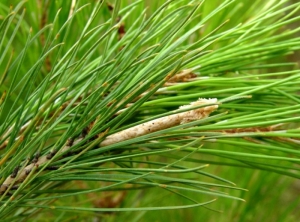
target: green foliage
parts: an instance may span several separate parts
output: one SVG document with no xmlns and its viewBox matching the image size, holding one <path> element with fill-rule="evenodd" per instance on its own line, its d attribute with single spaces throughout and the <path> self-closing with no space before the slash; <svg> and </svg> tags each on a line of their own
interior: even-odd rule
<svg viewBox="0 0 300 222">
<path fill-rule="evenodd" d="M 48 220 L 53 221 L 93 218 L 98 217 L 108 221 L 158 221 L 195 220 L 197 214 L 207 221 L 253 221 L 254 215 L 257 221 L 295 221 L 300 215 L 296 211 L 300 199 L 292 197 L 300 172 L 300 138 L 300 97 L 299 93 L 300 73 L 295 62 L 291 61 L 292 54 L 300 49 L 299 27 L 291 28 L 300 21 L 299 11 L 300 3 L 292 3 L 287 0 L 254 0 L 250 1 L 234 0 L 201 0 L 140 1 L 118 0 L 110 2 L 102 1 L 5 1 L 0 2 L 0 125 L 0 181 L 2 192 L 0 196 L 0 221 Z M 199 98 L 217 98 L 219 108 L 208 117 L 151 133 L 106 146 L 99 145 L 108 136 L 145 122 L 179 112 L 178 107 L 197 100 Z M 191 74 L 182 79 L 171 80 L 183 71 Z M 16 178 L 4 189 L 6 178 Z M 30 164 L 35 166 L 29 171 L 25 170 Z M 21 181 L 19 174 L 26 173 Z M 44 162 L 37 162 L 48 155 Z"/>
</svg>

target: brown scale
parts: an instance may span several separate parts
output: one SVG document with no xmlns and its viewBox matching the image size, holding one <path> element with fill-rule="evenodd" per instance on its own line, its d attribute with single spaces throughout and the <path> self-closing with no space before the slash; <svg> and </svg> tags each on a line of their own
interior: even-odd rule
<svg viewBox="0 0 300 222">
<path fill-rule="evenodd" d="M 90 126 L 91 128 L 90 124 L 89 126 L 83 128 L 83 130 L 81 132 L 80 137 L 79 135 L 78 139 L 82 140 L 86 137 L 90 130 Z M 82 151 L 70 151 L 66 153 L 61 157 L 68 157 L 74 155 L 75 155 L 81 152 Z M 67 141 L 67 142 L 66 146 L 70 148 L 71 147 L 73 146 L 75 139 L 73 138 L 69 138 Z M 88 142 L 91 140 L 87 141 Z"/>
<path fill-rule="evenodd" d="M 118 29 L 118 40 L 121 40 L 125 34 L 126 33 L 125 29 L 125 25 L 123 21 Z M 124 47 L 123 45 L 122 47 Z"/>
<path fill-rule="evenodd" d="M 114 8 L 115 7 L 111 4 L 107 2 L 107 6 L 109 11 L 112 12 Z"/>
<path fill-rule="evenodd" d="M 20 166 L 16 166 L 18 167 L 15 167 L 10 177 L 13 178 L 15 178 L 17 175 L 20 168 Z"/>
<path fill-rule="evenodd" d="M 74 142 L 74 138 L 68 138 L 67 140 L 66 147 L 70 148 L 71 147 L 72 147 Z M 64 158 L 72 155 L 72 152 L 70 151 L 66 153 L 62 156 Z"/>
<path fill-rule="evenodd" d="M 80 136 L 81 138 L 85 138 L 89 132 L 89 127 L 84 127 L 82 131 Z"/>
<path fill-rule="evenodd" d="M 11 190 L 17 190 L 19 187 L 19 185 L 13 185 L 11 188 Z"/>
<path fill-rule="evenodd" d="M 123 22 L 120 25 L 119 29 L 118 27 L 118 40 L 122 39 L 126 32 L 125 29 L 125 25 Z M 112 4 L 108 3 L 107 4 L 108 9 L 111 13 L 114 9 L 114 6 Z M 116 22 L 118 23 L 122 18 L 120 15 L 118 18 L 117 16 Z M 124 47 L 123 45 L 120 50 L 121 51 Z"/>
<path fill-rule="evenodd" d="M 38 151 L 34 156 L 33 161 L 32 159 L 31 163 L 37 163 L 40 156 L 40 151 Z"/>
<path fill-rule="evenodd" d="M 97 134 L 93 136 L 86 142 L 88 143 L 93 141 L 97 139 L 98 138 L 98 134 Z M 94 126 L 95 122 L 96 121 L 92 121 L 89 125 L 88 128 L 90 132 Z"/>
<path fill-rule="evenodd" d="M 48 166 L 44 169 L 49 170 L 51 171 L 52 170 L 57 170 L 60 168 L 57 166 Z"/>
<path fill-rule="evenodd" d="M 57 152 L 57 151 L 55 148 L 54 150 L 49 152 L 47 155 L 47 159 L 49 160 L 53 158 L 53 157 Z"/>
<path fill-rule="evenodd" d="M 117 101 L 115 99 L 111 101 L 105 106 L 109 107 L 115 103 Z"/>
<path fill-rule="evenodd" d="M 33 169 L 27 169 L 25 172 L 26 175 L 29 175 L 32 170 Z M 22 179 L 22 181 L 23 181 L 23 180 Z"/>
</svg>

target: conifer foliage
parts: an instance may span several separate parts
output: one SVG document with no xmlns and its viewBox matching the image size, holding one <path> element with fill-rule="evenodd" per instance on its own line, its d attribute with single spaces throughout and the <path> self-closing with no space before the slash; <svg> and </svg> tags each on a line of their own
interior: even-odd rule
<svg viewBox="0 0 300 222">
<path fill-rule="evenodd" d="M 239 0 L 207 0 L 131 1 L 127 0 L 67 1 L 11 1 L 5 0 L 0 2 L 0 215 L 1 221 L 24 221 L 42 218 L 48 214 L 50 219 L 71 219 L 74 214 L 79 218 L 111 218 L 124 221 L 133 215 L 136 221 L 149 212 L 176 212 L 173 210 L 190 208 L 205 210 L 210 215 L 222 209 L 218 203 L 248 205 L 243 200 L 251 201 L 253 197 L 243 194 L 253 187 L 262 187 L 288 177 L 290 182 L 282 186 L 288 187 L 300 177 L 300 114 L 300 74 L 294 55 L 300 50 L 299 23 L 300 3 L 293 3 L 288 0 L 245 1 Z M 252 176 L 265 171 L 265 182 Z M 242 171 L 247 173 L 234 180 L 231 175 Z M 286 215 L 292 212 L 297 204 L 295 200 Z M 246 216 L 248 211 L 240 209 L 239 214 Z M 281 195 L 273 197 L 281 202 Z"/>
</svg>

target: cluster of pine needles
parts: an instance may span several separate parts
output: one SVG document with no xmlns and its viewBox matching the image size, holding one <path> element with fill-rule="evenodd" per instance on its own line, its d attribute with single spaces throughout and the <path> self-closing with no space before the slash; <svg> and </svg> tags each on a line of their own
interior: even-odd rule
<svg viewBox="0 0 300 222">
<path fill-rule="evenodd" d="M 132 1 L 126 0 L 104 1 L 11 1 L 5 0 L 0 3 L 0 213 L 1 221 L 24 221 L 41 218 L 72 219 L 74 215 L 93 218 L 113 218 L 117 220 L 138 221 L 149 212 L 173 212 L 178 209 L 188 210 L 201 208 L 203 215 L 211 215 L 221 211 L 229 217 L 224 206 L 236 204 L 240 220 L 247 219 L 254 199 L 246 194 L 246 189 L 256 189 L 277 183 L 284 189 L 295 185 L 300 175 L 300 90 L 300 73 L 294 55 L 300 50 L 299 23 L 300 3 L 293 3 L 289 0 L 246 1 L 238 0 L 206 0 Z M 279 191 L 277 197 L 271 198 L 273 202 L 288 201 L 289 208 L 277 211 L 283 215 L 281 220 L 290 219 L 300 200 L 281 196 Z M 290 183 L 282 184 L 282 178 L 289 178 Z M 268 214 L 258 216 L 262 222 Z M 184 213 L 175 218 L 187 218 Z M 224 203 L 223 207 L 216 202 Z"/>
</svg>

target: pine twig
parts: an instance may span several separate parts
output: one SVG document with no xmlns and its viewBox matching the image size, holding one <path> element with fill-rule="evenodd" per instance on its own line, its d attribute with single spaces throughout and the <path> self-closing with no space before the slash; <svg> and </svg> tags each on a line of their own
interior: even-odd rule
<svg viewBox="0 0 300 222">
<path fill-rule="evenodd" d="M 178 109 L 190 109 L 190 108 L 207 104 L 207 106 L 192 110 L 175 114 L 170 115 L 149 121 L 113 134 L 107 137 L 100 143 L 100 147 L 106 146 L 127 140 L 158 131 L 172 127 L 181 124 L 205 118 L 209 116 L 211 112 L 215 111 L 218 107 L 217 103 L 217 99 L 201 99 L 188 105 L 182 106 Z M 55 150 L 45 155 L 40 157 L 36 157 L 34 161 L 28 165 L 18 172 L 16 169 L 11 175 L 7 177 L 3 183 L 0 188 L 0 193 L 4 193 L 12 184 L 15 185 L 24 181 L 29 174 L 34 168 L 44 164 L 48 162 L 58 152 Z M 88 132 L 87 132 L 74 141 L 70 139 L 63 148 L 58 153 L 64 153 L 70 150 L 71 147 L 79 143 L 84 139 Z"/>
</svg>

